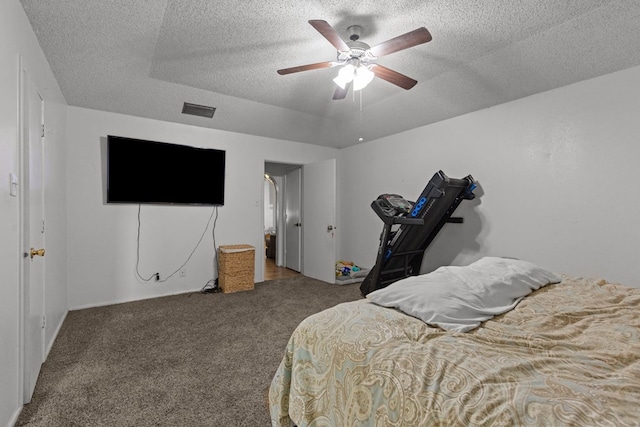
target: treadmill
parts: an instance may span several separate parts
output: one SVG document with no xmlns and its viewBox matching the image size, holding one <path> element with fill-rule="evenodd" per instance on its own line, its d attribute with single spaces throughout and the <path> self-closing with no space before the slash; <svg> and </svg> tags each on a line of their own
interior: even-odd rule
<svg viewBox="0 0 640 427">
<path fill-rule="evenodd" d="M 444 224 L 448 222 L 462 223 L 464 219 L 451 216 L 462 200 L 470 200 L 476 197 L 473 192 L 477 184 L 471 175 L 460 179 L 450 178 L 440 171 L 433 176 L 415 202 L 411 202 L 396 194 L 382 194 L 370 206 L 384 223 L 375 265 L 361 284 L 360 289 L 363 296 L 371 292 L 385 287 L 394 282 L 406 277 L 419 274 L 424 253 Z"/>
</svg>

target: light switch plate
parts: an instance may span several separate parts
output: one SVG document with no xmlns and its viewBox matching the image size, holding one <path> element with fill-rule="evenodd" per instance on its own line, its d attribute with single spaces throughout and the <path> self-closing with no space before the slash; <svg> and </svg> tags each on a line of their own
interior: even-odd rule
<svg viewBox="0 0 640 427">
<path fill-rule="evenodd" d="M 18 188 L 18 180 L 17 176 L 13 173 L 10 173 L 10 196 L 17 197 Z"/>
</svg>

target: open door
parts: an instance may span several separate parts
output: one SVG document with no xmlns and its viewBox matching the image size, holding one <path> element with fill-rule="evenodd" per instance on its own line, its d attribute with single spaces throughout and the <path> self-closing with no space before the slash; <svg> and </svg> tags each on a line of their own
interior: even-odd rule
<svg viewBox="0 0 640 427">
<path fill-rule="evenodd" d="M 285 209 L 285 259 L 284 266 L 297 272 L 301 271 L 301 230 L 302 225 L 301 218 L 301 168 L 296 168 L 286 173 L 285 178 L 285 195 L 284 199 Z"/>
<path fill-rule="evenodd" d="M 310 164 L 303 165 L 303 190 L 302 194 L 303 206 L 303 275 L 330 283 L 335 283 L 336 241 L 336 159 L 332 159 Z"/>
<path fill-rule="evenodd" d="M 44 335 L 45 319 L 44 300 L 44 219 L 43 164 L 43 140 L 44 134 L 43 99 L 26 71 L 21 68 L 21 106 L 20 110 L 21 122 L 21 179 L 22 183 L 20 192 L 21 222 L 21 243 L 22 261 L 21 280 L 23 299 L 23 325 L 22 329 L 23 337 L 22 355 L 23 359 L 23 402 L 28 403 L 31 399 L 45 354 Z"/>
</svg>

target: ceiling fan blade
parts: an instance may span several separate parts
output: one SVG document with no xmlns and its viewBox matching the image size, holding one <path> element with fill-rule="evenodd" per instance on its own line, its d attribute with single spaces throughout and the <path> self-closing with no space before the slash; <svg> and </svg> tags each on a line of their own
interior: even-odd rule
<svg viewBox="0 0 640 427">
<path fill-rule="evenodd" d="M 348 45 L 344 41 L 330 24 L 323 20 L 309 20 L 308 22 L 321 34 L 339 51 L 349 51 L 350 49 Z"/>
<path fill-rule="evenodd" d="M 336 62 L 328 61 L 323 62 L 299 66 L 288 68 L 277 70 L 277 74 L 283 75 L 300 72 L 305 71 L 332 67 L 336 65 Z"/>
<path fill-rule="evenodd" d="M 346 84 L 344 89 L 339 86 L 336 89 L 334 93 L 333 100 L 340 100 L 345 99 L 348 92 L 351 87 L 352 83 L 353 82 L 350 82 Z"/>
<path fill-rule="evenodd" d="M 417 84 L 417 81 L 413 79 L 395 71 L 385 67 L 378 64 L 372 67 L 372 71 L 375 75 L 375 76 L 387 81 L 400 87 L 406 90 L 409 90 Z"/>
<path fill-rule="evenodd" d="M 425 27 L 422 27 L 394 38 L 370 48 L 370 52 L 378 58 L 404 49 L 428 42 L 433 38 Z"/>
</svg>

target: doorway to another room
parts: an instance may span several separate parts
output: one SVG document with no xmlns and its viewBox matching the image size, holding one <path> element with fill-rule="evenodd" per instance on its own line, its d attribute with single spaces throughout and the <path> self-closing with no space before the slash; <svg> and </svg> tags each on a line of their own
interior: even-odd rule
<svg viewBox="0 0 640 427">
<path fill-rule="evenodd" d="M 265 162 L 264 183 L 264 281 L 273 280 L 300 276 L 301 272 L 301 169 L 300 165 Z"/>
</svg>

